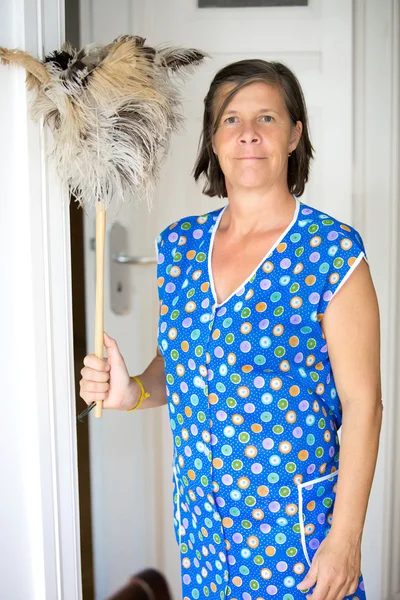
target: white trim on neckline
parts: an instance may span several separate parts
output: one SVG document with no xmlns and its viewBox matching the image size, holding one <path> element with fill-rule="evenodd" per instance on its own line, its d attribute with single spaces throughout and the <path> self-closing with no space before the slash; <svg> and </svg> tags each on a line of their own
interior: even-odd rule
<svg viewBox="0 0 400 600">
<path fill-rule="evenodd" d="M 253 270 L 249 276 L 221 303 L 217 302 L 216 294 L 211 266 L 211 258 L 214 240 L 217 229 L 223 214 L 229 205 L 229 202 L 221 209 L 213 226 L 213 228 L 209 242 L 207 263 L 208 275 L 215 308 L 219 308 L 228 302 L 238 291 L 244 287 L 255 273 L 256 273 L 263 263 L 276 248 L 281 241 L 288 233 L 296 222 L 298 217 L 300 206 L 300 200 L 293 194 L 296 204 L 293 218 L 287 227 Z"/>
</svg>

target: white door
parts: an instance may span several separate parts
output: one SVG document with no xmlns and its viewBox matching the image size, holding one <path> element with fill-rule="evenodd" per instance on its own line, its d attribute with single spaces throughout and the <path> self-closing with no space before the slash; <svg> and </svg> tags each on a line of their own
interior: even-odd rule
<svg viewBox="0 0 400 600">
<path fill-rule="evenodd" d="M 108 42 L 121 33 L 141 34 L 151 45 L 169 41 L 182 46 L 203 49 L 212 55 L 182 87 L 186 123 L 184 132 L 173 137 L 168 159 L 164 165 L 154 201 L 154 211 L 149 215 L 146 206 L 126 204 L 116 220 L 127 229 L 127 254 L 155 256 L 154 238 L 167 224 L 185 215 L 200 214 L 223 205 L 226 201 L 202 196 L 201 185 L 196 186 L 192 175 L 202 123 L 203 101 L 215 72 L 228 63 L 247 58 L 281 61 L 294 71 L 301 83 L 308 108 L 312 140 L 316 153 L 309 182 L 301 199 L 347 222 L 352 222 L 352 3 L 348 0 L 309 0 L 307 7 L 241 8 L 198 8 L 196 0 L 140 0 L 110 5 L 106 0 L 82 0 L 83 41 Z M 101 600 L 124 583 L 128 576 L 142 568 L 153 566 L 162 570 L 170 582 L 176 600 L 180 599 L 178 550 L 173 533 L 172 478 L 172 439 L 166 406 L 159 409 L 130 413 L 104 412 L 101 420 L 90 419 L 96 599 Z M 130 304 L 128 314 L 116 315 L 110 306 L 110 263 L 106 262 L 105 330 L 117 340 L 131 373 L 137 374 L 143 371 L 155 355 L 157 300 L 155 265 L 117 267 L 127 286 Z M 90 250 L 90 239 L 94 237 L 94 221 L 86 220 L 87 307 L 89 352 L 93 352 L 94 328 L 94 252 Z M 106 251 L 109 255 L 110 241 L 108 233 Z"/>
</svg>

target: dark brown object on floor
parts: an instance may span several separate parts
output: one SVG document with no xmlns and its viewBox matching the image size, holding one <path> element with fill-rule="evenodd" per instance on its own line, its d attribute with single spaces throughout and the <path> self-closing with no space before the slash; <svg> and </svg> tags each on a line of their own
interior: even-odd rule
<svg viewBox="0 0 400 600">
<path fill-rule="evenodd" d="M 141 571 L 131 578 L 127 584 L 115 594 L 108 598 L 107 600 L 173 600 L 166 580 L 163 574 L 159 571 L 153 568 L 149 568 Z"/>
</svg>

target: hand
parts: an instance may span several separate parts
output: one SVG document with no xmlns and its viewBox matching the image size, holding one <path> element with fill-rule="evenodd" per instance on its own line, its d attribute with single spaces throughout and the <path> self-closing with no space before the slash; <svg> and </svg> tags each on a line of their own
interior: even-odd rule
<svg viewBox="0 0 400 600">
<path fill-rule="evenodd" d="M 104 332 L 104 342 L 107 352 L 108 358 L 101 359 L 92 354 L 85 356 L 83 362 L 85 366 L 81 371 L 82 378 L 80 381 L 80 395 L 89 406 L 93 401 L 103 400 L 103 409 L 109 409 L 126 410 L 131 407 L 132 401 L 132 395 L 130 391 L 132 380 L 131 380 L 123 358 L 120 352 L 116 341 Z"/>
<path fill-rule="evenodd" d="M 297 585 L 297 589 L 304 590 L 310 588 L 316 583 L 318 583 L 312 593 L 306 596 L 307 600 L 343 600 L 346 596 L 354 594 L 357 589 L 361 572 L 361 540 L 342 536 L 335 536 L 332 528 L 328 535 L 321 543 L 312 561 L 311 566 L 305 578 Z"/>
</svg>

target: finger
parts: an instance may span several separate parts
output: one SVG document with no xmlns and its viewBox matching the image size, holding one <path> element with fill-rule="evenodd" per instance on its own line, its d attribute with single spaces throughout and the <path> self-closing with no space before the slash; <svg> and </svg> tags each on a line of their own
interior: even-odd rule
<svg viewBox="0 0 400 600">
<path fill-rule="evenodd" d="M 327 600 L 342 600 L 347 597 L 353 595 L 345 592 L 349 589 L 348 588 L 347 586 L 341 586 L 338 590 L 337 588 L 335 592 L 332 596 L 328 596 Z"/>
<path fill-rule="evenodd" d="M 356 594 L 357 591 L 359 587 L 360 581 L 360 576 L 358 576 L 351 582 L 350 582 L 348 590 L 355 590 L 353 591 L 348 592 L 348 595 Z"/>
<path fill-rule="evenodd" d="M 345 599 L 345 589 L 342 585 L 338 585 L 333 582 L 331 587 L 329 587 L 329 592 L 326 597 L 321 595 L 321 599 L 326 600 L 343 600 L 344 597 Z"/>
<path fill-rule="evenodd" d="M 306 595 L 307 600 L 327 600 L 327 597 L 330 592 L 330 586 L 328 582 L 321 579 L 319 579 L 316 584 L 315 588 L 311 594 Z"/>
<path fill-rule="evenodd" d="M 81 391 L 92 393 L 99 393 L 103 392 L 103 393 L 108 391 L 110 387 L 109 383 L 103 383 L 95 382 L 91 381 L 81 380 Z"/>
<path fill-rule="evenodd" d="M 87 381 L 105 382 L 109 380 L 110 376 L 109 371 L 99 371 L 92 369 L 88 367 L 84 367 L 81 371 L 82 378 Z"/>
<path fill-rule="evenodd" d="M 104 333 L 104 344 L 106 348 L 108 358 L 116 357 L 120 357 L 120 352 L 116 340 L 107 335 L 105 331 Z"/>
<path fill-rule="evenodd" d="M 104 371 L 107 369 L 108 363 L 105 362 L 105 360 L 100 358 L 93 354 L 91 354 L 84 357 L 83 364 L 88 367 L 98 371 Z"/>
<path fill-rule="evenodd" d="M 313 586 L 314 586 L 317 580 L 317 569 L 314 563 L 312 563 L 310 568 L 308 572 L 301 582 L 295 586 L 301 591 L 303 591 L 309 589 Z"/>
<path fill-rule="evenodd" d="M 108 398 L 108 392 L 106 393 L 96 393 L 82 392 L 81 391 L 80 396 L 89 406 L 92 402 L 99 401 L 104 401 L 107 396 Z"/>
<path fill-rule="evenodd" d="M 342 600 L 356 593 L 358 585 L 358 582 L 356 585 L 355 582 L 347 581 L 344 584 L 339 586 L 339 589 L 337 589 L 336 593 L 332 598 L 328 597 L 327 600 Z M 355 591 L 350 591 L 353 590 Z"/>
</svg>

